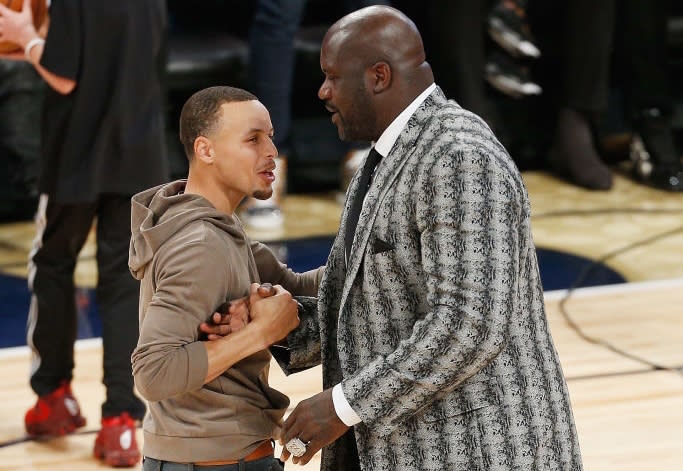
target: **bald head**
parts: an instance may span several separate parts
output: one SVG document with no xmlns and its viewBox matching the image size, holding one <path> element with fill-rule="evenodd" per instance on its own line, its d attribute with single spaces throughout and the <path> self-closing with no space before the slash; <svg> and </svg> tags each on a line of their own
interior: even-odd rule
<svg viewBox="0 0 683 471">
<path fill-rule="evenodd" d="M 329 111 L 336 113 L 341 138 L 347 140 L 376 140 L 397 115 L 434 81 L 433 74 L 426 60 L 422 38 L 414 23 L 400 11 L 386 6 L 372 6 L 350 13 L 332 25 L 324 37 L 321 50 L 321 68 L 327 77 L 319 92 L 319 97 L 324 100 Z M 337 96 L 344 93 L 353 116 L 345 116 L 337 102 L 343 100 Z M 345 84 L 335 83 L 341 77 Z M 342 85 L 349 86 L 350 90 L 344 90 Z M 362 118 L 364 122 L 348 118 Z M 367 135 L 356 136 L 356 131 Z"/>
<path fill-rule="evenodd" d="M 399 74 L 404 78 L 409 79 L 411 75 L 418 74 L 421 69 L 427 66 L 425 53 L 421 35 L 413 22 L 404 14 L 397 9 L 386 6 L 371 6 L 353 12 L 336 22 L 328 31 L 324 40 L 336 45 L 344 51 L 345 58 L 360 61 L 363 65 L 368 66 L 378 62 L 385 61 L 391 66 L 394 74 Z"/>
</svg>

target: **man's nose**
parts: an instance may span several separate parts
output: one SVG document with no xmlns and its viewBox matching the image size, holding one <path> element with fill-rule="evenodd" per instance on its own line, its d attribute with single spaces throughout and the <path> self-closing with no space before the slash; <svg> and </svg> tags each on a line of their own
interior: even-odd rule
<svg viewBox="0 0 683 471">
<path fill-rule="evenodd" d="M 266 149 L 267 157 L 270 158 L 274 158 L 278 156 L 278 151 L 276 146 L 272 140 L 273 139 L 269 139 L 269 143 L 267 144 Z"/>
<path fill-rule="evenodd" d="M 324 81 L 320 87 L 318 91 L 318 95 L 319 99 L 323 100 L 323 101 L 328 99 L 329 97 L 329 88 L 327 85 L 327 81 Z"/>
</svg>

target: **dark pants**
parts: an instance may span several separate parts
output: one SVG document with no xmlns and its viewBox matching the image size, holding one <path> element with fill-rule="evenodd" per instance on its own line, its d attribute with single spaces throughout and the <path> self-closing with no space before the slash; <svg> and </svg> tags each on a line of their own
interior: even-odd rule
<svg viewBox="0 0 683 471">
<path fill-rule="evenodd" d="M 39 171 L 40 143 L 40 118 L 45 84 L 31 65 L 25 62 L 0 59 L 0 159 L 3 163 L 0 167 L 0 212 L 11 212 L 19 201 L 31 201 L 33 208 L 38 195 L 37 183 Z"/>
<path fill-rule="evenodd" d="M 672 96 L 668 76 L 669 70 L 667 48 L 667 19 L 671 11 L 671 0 L 622 0 L 618 5 L 617 34 L 615 40 L 615 46 L 617 62 L 616 72 L 618 80 L 613 81 L 623 84 L 627 108 L 630 114 L 637 114 L 645 108 L 658 108 L 666 113 L 672 112 Z"/>
<path fill-rule="evenodd" d="M 624 94 L 629 114 L 633 114 L 645 108 L 656 107 L 666 112 L 670 111 L 671 101 L 667 74 L 666 41 L 666 21 L 670 8 L 670 0 L 624 0 L 618 3 L 614 0 L 574 0 L 565 3 L 567 12 L 564 18 L 565 60 L 564 64 L 566 104 L 572 108 L 590 113 L 602 113 L 606 110 L 610 81 L 620 85 Z M 612 57 L 614 51 L 617 61 Z"/>
<path fill-rule="evenodd" d="M 294 72 L 294 38 L 301 22 L 306 0 L 258 0 L 249 38 L 249 75 L 252 91 L 266 107 L 269 111 L 275 132 L 274 142 L 281 154 L 288 154 L 291 123 L 291 103 L 292 83 Z"/>
<path fill-rule="evenodd" d="M 428 14 L 423 32 L 426 45 L 432 53 L 428 61 L 433 64 L 438 83 L 448 97 L 452 97 L 463 107 L 483 117 L 487 117 L 490 110 L 486 96 L 486 86 L 483 77 L 486 56 L 484 27 L 487 13 L 489 9 L 489 2 L 485 0 L 439 0 L 422 4 L 416 3 L 411 6 L 416 9 L 426 9 Z"/>
<path fill-rule="evenodd" d="M 607 108 L 609 77 L 616 9 L 614 0 L 573 0 L 564 4 L 567 10 L 564 16 L 564 61 L 563 65 L 564 85 L 564 104 L 574 109 L 593 115 L 604 112 Z"/>
<path fill-rule="evenodd" d="M 130 236 L 130 196 L 104 195 L 95 203 L 63 204 L 55 203 L 46 195 L 41 195 L 37 216 L 37 233 L 29 265 L 29 286 L 33 295 L 28 319 L 27 340 L 34 353 L 30 384 L 33 390 L 40 396 L 55 390 L 63 380 L 71 381 L 74 364 L 73 350 L 77 329 L 77 319 L 74 288 L 74 271 L 78 255 L 85 242 L 94 220 L 97 216 L 97 257 L 98 279 L 96 294 L 102 324 L 104 384 L 106 388 L 106 400 L 102 407 L 102 417 L 118 415 L 125 411 L 138 420 L 144 416 L 145 408 L 143 402 L 134 395 L 132 371 L 130 357 L 138 339 L 138 314 L 139 284 L 131 275 L 127 265 Z"/>
<path fill-rule="evenodd" d="M 190 464 L 160 461 L 152 458 L 145 457 L 143 461 L 142 471 L 191 471 L 195 470 L 220 471 L 283 471 L 284 468 L 279 461 L 273 457 L 268 457 L 257 460 L 246 462 L 242 461 L 238 464 L 207 466 L 202 466 Z"/>
</svg>

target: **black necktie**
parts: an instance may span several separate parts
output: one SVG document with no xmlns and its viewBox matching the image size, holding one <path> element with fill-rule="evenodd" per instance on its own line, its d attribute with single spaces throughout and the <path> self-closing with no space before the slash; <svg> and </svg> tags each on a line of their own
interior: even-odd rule
<svg viewBox="0 0 683 471">
<path fill-rule="evenodd" d="M 365 164 L 361 172 L 358 186 L 355 195 L 352 195 L 353 201 L 352 201 L 346 223 L 345 240 L 346 257 L 348 259 L 350 255 L 350 251 L 354 237 L 359 217 L 365 197 L 369 188 L 374 171 L 382 156 L 372 147 L 366 159 Z"/>
</svg>

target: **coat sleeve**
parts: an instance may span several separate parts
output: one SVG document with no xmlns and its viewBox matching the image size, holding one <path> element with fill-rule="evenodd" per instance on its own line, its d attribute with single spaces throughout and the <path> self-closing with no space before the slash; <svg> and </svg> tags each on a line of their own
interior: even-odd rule
<svg viewBox="0 0 683 471">
<path fill-rule="evenodd" d="M 284 264 L 280 262 L 272 251 L 266 245 L 259 242 L 253 241 L 251 246 L 261 282 L 268 282 L 272 284 L 279 284 L 294 295 L 303 296 L 317 296 L 318 289 L 324 270 L 324 266 L 302 273 L 295 273 Z"/>
<path fill-rule="evenodd" d="M 430 158 L 423 158 L 423 166 L 415 185 L 409 189 L 415 208 L 416 224 L 421 243 L 414 261 L 420 265 L 424 277 L 428 312 L 413 327 L 411 336 L 402 341 L 394 351 L 376 357 L 342 382 L 343 393 L 363 422 L 381 436 L 389 435 L 402 423 L 460 385 L 487 366 L 504 347 L 509 319 L 515 303 L 519 257 L 518 231 L 525 192 L 517 183 L 512 170 L 506 165 L 507 155 L 481 155 L 452 149 L 447 141 L 440 146 L 437 142 Z M 393 285 L 384 291 L 398 290 L 405 289 Z"/>
<path fill-rule="evenodd" d="M 154 269 L 155 291 L 141 318 L 140 333 L 138 344 L 132 355 L 133 375 L 140 394 L 149 401 L 157 401 L 202 388 L 208 369 L 208 358 L 205 346 L 199 339 L 198 326 L 224 301 L 230 281 L 227 256 L 218 255 L 227 252 L 204 240 L 187 243 L 177 243 L 159 253 Z"/>
<path fill-rule="evenodd" d="M 318 318 L 318 299 L 313 297 L 297 296 L 296 299 L 299 304 L 300 325 L 287 336 L 287 348 L 272 347 L 270 351 L 286 375 L 296 373 L 318 365 L 321 361 L 320 338 Z"/>
</svg>

